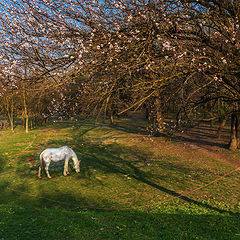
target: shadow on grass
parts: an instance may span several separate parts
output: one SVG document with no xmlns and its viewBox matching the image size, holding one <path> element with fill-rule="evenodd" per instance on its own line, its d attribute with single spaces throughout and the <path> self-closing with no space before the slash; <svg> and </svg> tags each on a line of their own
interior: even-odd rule
<svg viewBox="0 0 240 240">
<path fill-rule="evenodd" d="M 239 215 L 235 214 L 231 214 L 227 211 L 221 211 L 208 205 L 204 205 L 190 199 L 182 199 L 197 205 L 194 214 L 188 211 L 177 207 L 174 209 L 161 209 L 148 212 L 130 210 L 125 210 L 120 206 L 113 205 L 112 199 L 105 199 L 105 210 L 94 196 L 81 196 L 81 183 L 79 184 L 78 197 L 72 194 L 64 192 L 59 186 L 59 180 L 63 181 L 63 177 L 56 173 L 55 178 L 49 180 L 45 179 L 34 184 L 37 189 L 36 198 L 30 189 L 29 183 L 23 183 L 17 186 L 13 186 L 9 181 L 1 182 L 0 189 L 1 193 L 0 200 L 0 212 L 1 218 L 0 239 L 17 239 L 21 240 L 40 239 L 66 239 L 77 240 L 82 239 L 86 240 L 91 239 L 124 239 L 128 240 L 143 239 L 214 239 L 218 240 L 237 239 L 239 233 L 240 223 Z M 151 182 L 144 175 L 139 177 L 142 182 L 171 195 L 175 195 L 176 193 Z M 197 214 L 198 206 L 217 211 L 217 213 Z M 141 173 L 135 172 L 136 176 Z"/>
<path fill-rule="evenodd" d="M 198 130 L 189 128 L 189 133 L 191 133 L 191 135 L 195 137 L 195 139 L 189 136 L 190 137 L 184 136 L 180 136 L 176 133 L 172 134 L 172 130 L 170 135 L 168 131 L 162 133 L 158 133 L 157 137 L 162 137 L 166 139 L 172 139 L 177 140 L 181 142 L 187 142 L 191 144 L 194 144 L 199 145 L 204 148 L 212 147 L 216 147 L 224 149 L 228 149 L 229 144 L 222 141 L 220 142 L 216 137 L 216 131 L 217 130 L 212 127 L 208 127 L 205 125 L 201 126 L 198 126 L 197 129 Z M 127 119 L 125 119 L 125 121 L 118 122 L 113 125 L 103 124 L 101 126 L 110 128 L 121 131 L 127 133 L 139 134 L 144 136 L 148 135 L 149 137 L 150 133 L 148 129 L 147 131 L 147 126 L 150 124 L 146 121 L 140 127 L 138 122 L 136 123 Z M 226 133 L 230 132 L 225 129 L 222 133 L 224 133 L 226 138 Z"/>
<path fill-rule="evenodd" d="M 3 157 L 0 155 L 0 176 L 2 176 L 6 174 L 8 174 L 8 172 L 12 170 L 13 167 L 11 166 L 7 166 L 7 159 Z"/>
<path fill-rule="evenodd" d="M 129 120 L 127 123 L 127 120 L 125 124 L 121 124 L 117 123 L 110 125 L 112 124 L 103 124 L 99 126 L 101 126 L 111 128 L 115 130 L 119 130 L 125 132 L 125 133 L 129 133 L 145 135 L 149 135 L 149 131 L 147 130 L 146 126 L 140 126 L 140 128 L 138 125 L 134 124 L 132 124 Z M 138 127 L 136 127 L 137 125 Z"/>
<path fill-rule="evenodd" d="M 6 165 L 6 160 L 3 159 L 1 155 L 0 157 L 0 174 L 3 173 L 5 165 Z"/>
<path fill-rule="evenodd" d="M 146 172 L 139 167 L 139 162 L 143 167 L 152 154 L 150 151 L 144 152 L 136 149 L 125 147 L 115 143 L 114 144 L 104 145 L 88 142 L 82 137 L 87 133 L 96 127 L 91 124 L 83 126 L 86 127 L 73 136 L 73 140 L 50 141 L 48 146 L 60 146 L 65 145 L 74 146 L 74 149 L 82 162 L 81 163 L 81 174 L 76 178 L 83 179 L 90 179 L 94 169 L 97 172 L 101 172 L 105 174 L 114 174 L 124 176 L 128 176 L 136 180 L 140 183 L 145 184 L 152 188 L 156 189 L 171 196 L 171 197 L 180 199 L 191 204 L 221 213 L 235 214 L 231 211 L 225 210 L 197 201 L 186 196 L 182 195 L 175 191 L 159 184 L 163 179 L 170 182 L 172 181 L 184 184 L 183 176 L 192 170 L 191 168 L 183 167 L 182 165 L 165 160 L 157 161 L 160 167 L 162 172 L 171 171 L 177 174 L 171 174 L 171 178 L 165 175 L 161 175 L 161 171 L 157 173 L 153 172 Z M 35 163 L 29 165 L 29 161 L 24 161 L 30 157 L 25 155 L 20 158 L 16 172 L 21 179 L 30 179 L 37 176 L 37 167 Z M 55 165 L 55 168 L 50 168 L 50 174 L 54 177 L 62 176 L 63 165 Z M 48 184 L 53 184 L 53 180 Z M 92 181 L 96 181 L 95 177 Z"/>
<path fill-rule="evenodd" d="M 228 149 L 229 144 L 225 143 L 221 143 L 214 141 L 214 137 L 212 140 L 213 141 L 201 139 L 200 138 L 198 139 L 194 139 L 189 137 L 177 136 L 179 137 L 175 137 L 175 139 L 182 142 L 186 142 L 194 144 L 199 145 L 202 147 L 208 146 L 212 147 L 216 147 L 226 149 Z"/>
<path fill-rule="evenodd" d="M 59 129 L 68 128 L 72 127 L 74 130 L 78 130 L 82 127 L 87 128 L 81 132 L 83 137 L 87 132 L 92 130 L 98 127 L 105 127 L 109 128 L 113 130 L 119 130 L 125 133 L 129 133 L 138 134 L 145 136 L 150 134 L 146 127 L 150 124 L 146 121 L 139 125 L 139 122 L 135 122 L 129 119 L 122 119 L 121 121 L 117 121 L 112 125 L 107 123 L 101 122 L 100 123 L 84 120 L 86 121 L 77 121 L 75 122 L 67 121 L 49 122 L 45 127 L 58 130 Z M 167 139 L 174 137 L 175 140 L 182 141 L 199 145 L 202 147 L 217 147 L 225 149 L 229 147 L 227 143 L 222 143 L 216 140 L 216 138 L 212 132 L 216 131 L 216 129 L 211 128 L 205 125 L 201 126 L 198 126 L 197 129 L 191 129 L 190 131 L 196 139 L 191 138 L 186 136 L 184 137 L 177 134 L 170 135 L 167 133 L 159 133 L 158 137 L 163 137 Z M 228 132 L 225 128 L 224 133 Z M 209 133 L 210 129 L 212 131 Z"/>
<path fill-rule="evenodd" d="M 74 195 L 63 192 L 58 186 L 58 176 L 55 179 L 40 181 L 35 185 L 38 189 L 36 197 L 31 194 L 22 194 L 28 192 L 30 187 L 28 182 L 14 187 L 10 182 L 1 183 L 0 188 L 1 193 L 0 200 L 0 211 L 1 219 L 0 238 L 7 239 L 31 240 L 32 239 L 77 239 L 127 239 L 125 240 L 146 239 L 214 239 L 218 240 L 225 239 L 238 239 L 239 229 L 240 226 L 239 215 L 228 215 L 226 211 L 222 214 L 203 214 L 189 213 L 179 209 L 167 210 L 159 209 L 158 211 L 146 212 L 130 210 L 124 210 L 115 206 L 113 207 L 111 199 L 107 200 L 105 204 L 109 209 L 102 209 L 94 197 L 81 197 L 81 195 L 76 199 Z M 160 190 L 166 191 L 166 188 Z M 50 184 L 51 188 L 47 189 Z M 152 184 L 146 181 L 147 184 Z M 80 187 L 79 192 L 82 192 Z"/>
<path fill-rule="evenodd" d="M 175 198 L 178 198 L 184 201 L 207 209 L 216 211 L 220 213 L 224 213 L 235 214 L 231 211 L 225 210 L 200 202 L 178 193 L 177 192 L 162 186 L 157 183 L 163 179 L 162 175 L 158 175 L 156 179 L 153 173 L 149 172 L 143 172 L 140 168 L 135 166 L 133 162 L 127 160 L 119 157 L 122 153 L 127 153 L 131 155 L 137 157 L 144 165 L 144 163 L 149 155 L 146 152 L 145 154 L 133 151 L 129 149 L 123 148 L 116 144 L 112 144 L 114 145 L 108 146 L 107 152 L 105 147 L 93 145 L 84 153 L 85 157 L 84 162 L 86 159 L 85 165 L 83 171 L 88 173 L 88 177 L 90 174 L 90 169 L 96 169 L 101 171 L 107 174 L 114 173 L 116 174 L 127 175 L 136 180 L 147 185 L 167 194 Z M 166 164 L 159 161 L 162 171 L 167 171 L 171 170 L 175 172 L 188 173 L 192 169 L 181 166 L 175 163 L 170 163 Z M 171 176 L 168 181 L 173 181 L 173 179 L 177 182 L 183 181 L 180 176 L 176 177 Z M 165 180 L 168 177 L 164 176 Z"/>
<path fill-rule="evenodd" d="M 116 144 L 103 145 L 89 142 L 82 137 L 96 126 L 89 125 L 84 129 L 73 135 L 73 140 L 50 141 L 48 145 L 66 145 L 73 146 L 81 161 L 81 173 L 77 175 L 71 172 L 71 177 L 67 178 L 62 177 L 63 165 L 57 165 L 49 170 L 54 179 L 49 180 L 45 178 L 37 181 L 38 156 L 29 153 L 18 158 L 16 173 L 7 178 L 1 179 L 0 186 L 0 202 L 5 205 L 0 205 L 1 224 L 0 233 L 0 239 L 79 239 L 237 239 L 239 232 L 239 215 L 227 210 L 222 209 L 203 203 L 182 195 L 161 184 L 162 180 L 180 182 L 184 182 L 182 176 L 192 170 L 177 163 L 162 159 L 154 162 L 161 168 L 159 172 L 145 171 L 143 167 L 152 156 L 151 150 L 145 151 L 123 146 Z M 111 194 L 98 195 L 98 191 L 105 191 L 104 184 L 96 184 L 95 171 L 105 175 L 128 176 L 144 186 L 149 187 L 190 204 L 196 208 L 194 213 L 189 212 L 187 208 L 177 207 L 173 210 L 166 208 L 154 209 L 150 212 L 124 210 L 124 204 L 116 201 Z M 205 209 L 206 215 L 197 214 L 198 209 Z M 169 177 L 162 173 L 171 171 L 176 174 Z M 72 191 L 65 191 L 65 186 L 72 189 Z M 93 191 L 85 192 L 89 188 Z M 127 184 L 126 181 L 118 184 Z"/>
<path fill-rule="evenodd" d="M 217 240 L 238 239 L 239 229 L 239 223 L 237 217 L 216 215 L 200 215 L 192 214 L 190 215 L 182 213 L 147 213 L 135 211 L 96 211 L 92 210 L 84 211 L 69 211 L 58 209 L 22 207 L 7 204 L 9 205 L 0 205 L 1 222 L 0 235 L 1 239 L 17 239 L 21 240 L 42 239 L 66 239 L 77 240 L 82 239 L 87 240 L 110 239 L 143 240 L 148 239 L 152 240 L 163 239 L 210 239 Z"/>
<path fill-rule="evenodd" d="M 42 128 L 49 128 L 59 130 L 59 129 L 68 128 L 72 127 L 73 129 L 79 131 L 83 126 L 83 130 L 80 131 L 79 136 L 79 138 L 81 134 L 82 136 L 95 128 L 100 127 L 105 127 L 109 129 L 115 130 L 119 130 L 126 133 L 131 133 L 136 134 L 147 135 L 150 133 L 147 129 L 147 125 L 148 125 L 147 121 L 140 125 L 139 126 L 139 122 L 135 122 L 128 119 L 123 119 L 120 121 L 115 122 L 117 123 L 111 124 L 107 123 L 107 121 L 105 122 L 96 122 L 89 120 L 72 122 L 70 121 L 65 121 L 51 122 Z"/>
</svg>

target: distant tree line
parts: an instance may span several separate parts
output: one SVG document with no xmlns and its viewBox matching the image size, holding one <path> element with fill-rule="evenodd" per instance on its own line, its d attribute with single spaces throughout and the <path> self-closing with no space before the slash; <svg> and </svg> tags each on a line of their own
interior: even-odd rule
<svg viewBox="0 0 240 240">
<path fill-rule="evenodd" d="M 42 118 L 54 115 L 65 116 L 81 113 L 96 115 L 107 115 L 112 122 L 114 117 L 123 114 L 127 111 L 140 109 L 144 111 L 152 123 L 154 134 L 158 135 L 164 128 L 163 122 L 167 112 L 172 108 L 176 112 L 177 122 L 195 117 L 200 113 L 203 118 L 211 120 L 220 119 L 219 134 L 227 118 L 231 116 L 231 139 L 229 145 L 231 149 L 239 148 L 239 130 L 240 116 L 239 112 L 240 88 L 240 34 L 239 30 L 240 18 L 240 0 L 128 0 L 124 1 L 96 0 L 81 1 L 77 0 L 22 0 L 18 1 L 8 0 L 0 2 L 0 86 L 1 110 L 8 116 L 11 126 L 13 126 L 13 116 L 18 115 L 25 119 L 26 127 L 30 118 Z"/>
</svg>

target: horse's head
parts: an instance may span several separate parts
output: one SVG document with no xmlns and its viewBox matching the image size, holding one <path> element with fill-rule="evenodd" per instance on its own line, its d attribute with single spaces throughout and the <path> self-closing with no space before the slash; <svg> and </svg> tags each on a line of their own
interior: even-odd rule
<svg viewBox="0 0 240 240">
<path fill-rule="evenodd" d="M 81 172 L 80 171 L 80 164 L 77 157 L 73 157 L 72 159 L 74 163 L 74 168 L 77 173 Z"/>
</svg>

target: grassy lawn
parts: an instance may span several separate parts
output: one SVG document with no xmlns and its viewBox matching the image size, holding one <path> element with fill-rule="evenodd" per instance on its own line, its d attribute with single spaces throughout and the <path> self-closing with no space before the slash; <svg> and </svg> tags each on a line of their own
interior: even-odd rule
<svg viewBox="0 0 240 240">
<path fill-rule="evenodd" d="M 223 178 L 223 176 L 235 168 L 224 161 L 219 161 L 204 154 L 203 149 L 191 149 L 184 143 L 170 138 L 162 137 L 155 138 L 147 135 L 145 125 L 127 120 L 120 120 L 113 126 L 87 121 L 50 123 L 43 128 L 36 129 L 27 134 L 20 128 L 13 133 L 0 130 L 0 240 L 17 239 L 152 239 L 240 239 L 239 193 L 240 183 L 239 170 Z M 53 164 L 50 168 L 51 180 L 47 179 L 45 175 L 39 181 L 37 174 L 39 154 L 47 147 L 59 147 L 65 145 L 73 148 L 81 161 L 81 171 L 78 175 L 71 167 L 70 176 L 66 177 L 62 175 L 63 165 Z M 236 152 L 230 156 L 239 159 L 240 154 Z M 205 187 L 201 187 L 218 178 L 220 179 Z"/>
</svg>

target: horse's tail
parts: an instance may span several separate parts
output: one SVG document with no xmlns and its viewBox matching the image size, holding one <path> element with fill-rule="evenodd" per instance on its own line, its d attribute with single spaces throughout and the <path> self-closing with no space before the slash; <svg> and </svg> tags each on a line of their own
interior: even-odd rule
<svg viewBox="0 0 240 240">
<path fill-rule="evenodd" d="M 42 154 L 40 156 L 40 163 L 38 177 L 41 178 L 41 173 L 44 169 L 45 166 Z"/>
<path fill-rule="evenodd" d="M 42 154 L 40 156 L 40 166 L 42 172 L 45 166 Z"/>
</svg>

